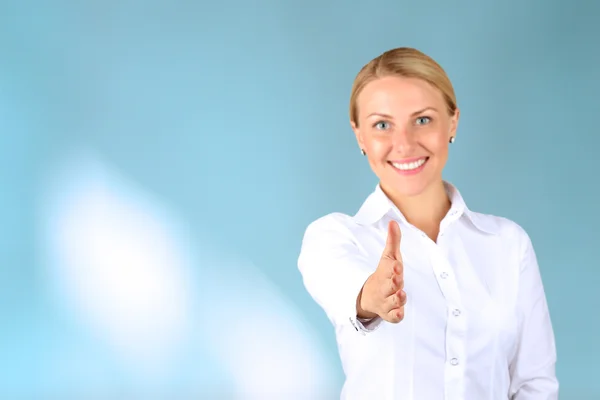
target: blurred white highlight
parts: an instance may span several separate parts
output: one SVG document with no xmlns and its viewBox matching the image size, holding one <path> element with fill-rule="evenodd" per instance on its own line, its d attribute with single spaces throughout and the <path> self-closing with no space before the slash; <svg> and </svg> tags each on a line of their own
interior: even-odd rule
<svg viewBox="0 0 600 400">
<path fill-rule="evenodd" d="M 141 194 L 105 166 L 90 159 L 80 159 L 63 168 L 52 182 L 46 214 L 46 238 L 50 252 L 53 257 L 54 276 L 67 303 L 75 306 L 79 318 L 112 345 L 119 357 L 145 368 L 158 368 L 165 362 L 183 336 L 188 320 L 190 301 L 190 288 L 186 276 L 189 265 L 177 241 L 177 235 L 164 210 L 148 202 L 148 197 Z"/>
<path fill-rule="evenodd" d="M 203 248 L 191 248 L 190 231 L 184 232 L 176 217 L 146 192 L 89 154 L 80 155 L 53 172 L 44 197 L 47 201 L 41 209 L 45 225 L 45 244 L 50 256 L 50 277 L 65 305 L 74 306 L 75 318 L 115 349 L 113 357 L 124 362 L 135 375 L 156 374 L 172 375 L 169 360 L 188 351 L 192 354 L 200 345 L 214 355 L 214 360 L 186 360 L 185 365 L 192 369 L 205 369 L 215 362 L 228 373 L 228 393 L 238 399 L 278 398 L 297 399 L 335 398 L 336 385 L 333 366 L 324 353 L 312 331 L 280 292 L 251 264 L 242 260 L 225 259 L 230 253 L 209 246 L 210 238 L 204 241 Z M 203 393 L 203 387 L 188 387 L 185 392 Z"/>
<path fill-rule="evenodd" d="M 235 393 L 237 399 L 330 399 L 336 397 L 336 378 L 334 374 L 334 367 L 317 341 L 311 328 L 306 324 L 298 311 L 283 300 L 282 294 L 266 279 L 262 277 L 258 270 L 252 270 L 250 265 L 240 262 L 230 265 L 222 263 L 216 264 L 224 273 L 229 271 L 228 275 L 214 281 L 218 283 L 213 290 L 206 294 L 218 300 L 218 313 L 209 313 L 206 326 L 211 341 L 215 346 L 214 351 L 218 358 L 225 363 L 235 378 Z"/>
</svg>

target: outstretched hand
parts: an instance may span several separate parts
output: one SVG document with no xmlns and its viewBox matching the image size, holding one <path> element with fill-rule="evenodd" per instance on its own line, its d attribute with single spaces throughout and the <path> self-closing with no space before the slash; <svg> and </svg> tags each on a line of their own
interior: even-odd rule
<svg viewBox="0 0 600 400">
<path fill-rule="evenodd" d="M 379 316 L 384 320 L 393 323 L 399 323 L 404 317 L 404 307 L 407 299 L 404 290 L 404 284 L 403 265 L 400 250 L 401 233 L 398 223 L 394 221 L 390 221 L 388 228 L 388 234 L 386 244 L 377 268 L 373 274 L 366 281 L 357 300 L 357 315 L 362 318 L 372 318 Z"/>
</svg>

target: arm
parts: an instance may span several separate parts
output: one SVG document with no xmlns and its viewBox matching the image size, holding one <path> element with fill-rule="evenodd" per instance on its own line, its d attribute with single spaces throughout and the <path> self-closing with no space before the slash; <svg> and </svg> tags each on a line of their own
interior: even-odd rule
<svg viewBox="0 0 600 400">
<path fill-rule="evenodd" d="M 522 241 L 522 258 L 517 306 L 519 318 L 519 330 L 518 345 L 516 353 L 510 364 L 511 383 L 510 392 L 512 400 L 557 400 L 559 384 L 555 374 L 556 354 L 555 340 L 547 303 L 538 265 L 535 253 L 528 234 L 524 234 Z"/>
<path fill-rule="evenodd" d="M 374 271 L 377 265 L 371 265 L 361 251 L 350 231 L 339 219 L 344 217 L 338 215 L 329 215 L 312 223 L 305 232 L 298 262 L 298 267 L 303 279 L 304 284 L 309 294 L 325 312 L 335 327 L 348 326 L 353 330 L 362 334 L 376 329 L 381 321 L 379 317 L 369 320 L 358 319 L 357 312 L 357 299 L 367 279 Z"/>
</svg>

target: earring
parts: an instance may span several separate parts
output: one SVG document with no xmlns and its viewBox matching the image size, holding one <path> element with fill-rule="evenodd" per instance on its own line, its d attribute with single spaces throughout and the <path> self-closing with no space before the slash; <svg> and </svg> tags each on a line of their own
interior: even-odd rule
<svg viewBox="0 0 600 400">
<path fill-rule="evenodd" d="M 361 152 L 364 157 L 366 154 L 365 150 L 363 149 L 361 149 Z"/>
<path fill-rule="evenodd" d="M 454 143 L 455 139 L 454 135 L 453 137 L 452 135 L 449 140 L 449 143 L 452 143 L 450 144 Z"/>
</svg>

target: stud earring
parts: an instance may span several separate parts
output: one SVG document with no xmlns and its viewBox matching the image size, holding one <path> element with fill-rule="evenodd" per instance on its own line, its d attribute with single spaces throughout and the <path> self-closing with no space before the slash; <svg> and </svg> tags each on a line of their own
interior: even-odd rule
<svg viewBox="0 0 600 400">
<path fill-rule="evenodd" d="M 365 150 L 363 149 L 361 149 L 361 152 L 364 157 L 366 154 Z"/>
<path fill-rule="evenodd" d="M 453 137 L 452 135 L 449 140 L 449 143 L 452 143 L 450 144 L 454 143 L 455 139 L 454 135 Z"/>
</svg>

